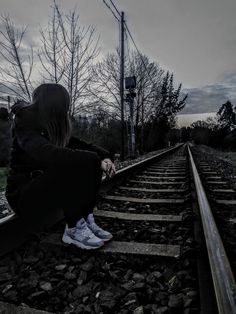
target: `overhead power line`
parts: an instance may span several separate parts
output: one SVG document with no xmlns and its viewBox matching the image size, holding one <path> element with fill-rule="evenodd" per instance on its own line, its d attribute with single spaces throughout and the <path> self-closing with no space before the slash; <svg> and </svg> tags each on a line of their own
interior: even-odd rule
<svg viewBox="0 0 236 314">
<path fill-rule="evenodd" d="M 111 12 L 117 21 L 120 23 L 120 20 L 112 9 L 109 5 L 105 0 L 103 0 L 104 3 Z"/>
<path fill-rule="evenodd" d="M 155 83 L 152 78 L 150 74 L 150 71 L 148 70 L 146 65 L 143 59 L 143 57 L 138 48 L 130 31 L 128 27 L 126 22 L 124 22 L 125 26 L 126 29 L 136 49 L 140 57 L 146 71 L 152 83 L 155 85 Z"/>
<path fill-rule="evenodd" d="M 129 67 L 130 69 L 131 64 L 130 51 L 128 37 L 127 31 L 125 28 L 125 32 L 126 44 L 126 48 L 128 57 Z"/>
<path fill-rule="evenodd" d="M 114 0 L 110 0 L 110 1 L 112 5 L 115 9 L 119 16 L 121 17 L 121 13 L 120 12 L 115 5 L 113 1 Z"/>
<path fill-rule="evenodd" d="M 128 27 L 126 22 L 124 20 L 124 24 L 127 31 L 138 53 L 140 57 L 144 67 L 152 83 L 155 84 L 151 76 L 150 75 L 150 71 L 148 70 L 146 65 L 143 59 L 143 57 L 139 50 L 133 37 Z M 119 16 L 118 18 L 117 16 L 109 4 L 104 0 L 103 1 L 104 3 L 113 15 L 118 22 L 120 23 L 121 22 L 119 18 L 120 16 L 121 18 L 121 14 L 120 12 L 114 3 L 113 0 L 109 0 L 111 4 Z"/>
</svg>

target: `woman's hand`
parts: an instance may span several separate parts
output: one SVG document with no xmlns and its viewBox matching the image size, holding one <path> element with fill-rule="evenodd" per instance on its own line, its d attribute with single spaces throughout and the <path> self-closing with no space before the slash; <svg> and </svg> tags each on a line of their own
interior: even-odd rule
<svg viewBox="0 0 236 314">
<path fill-rule="evenodd" d="M 108 177 L 112 177 L 116 172 L 115 166 L 113 162 L 108 158 L 101 160 L 101 168 L 106 175 Z"/>
</svg>

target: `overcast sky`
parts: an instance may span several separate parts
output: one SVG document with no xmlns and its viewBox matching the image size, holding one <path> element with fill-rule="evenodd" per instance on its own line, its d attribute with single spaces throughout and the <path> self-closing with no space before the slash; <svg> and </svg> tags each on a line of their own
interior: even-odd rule
<svg viewBox="0 0 236 314">
<path fill-rule="evenodd" d="M 125 12 L 127 23 L 140 51 L 159 63 L 161 67 L 174 72 L 177 83 L 182 82 L 185 91 L 189 93 L 189 97 L 185 112 L 206 112 L 217 111 L 220 105 L 228 99 L 236 106 L 236 21 L 235 17 L 236 9 L 236 0 L 230 0 L 113 0 L 119 9 Z M 113 50 L 118 44 L 119 38 L 118 23 L 104 4 L 102 0 L 59 0 L 56 2 L 66 10 L 73 9 L 75 4 L 80 12 L 81 24 L 86 26 L 91 25 L 95 26 L 100 37 L 101 55 Z M 17 24 L 28 24 L 29 30 L 27 35 L 28 40 L 37 42 L 39 25 L 46 26 L 52 1 L 48 0 L 0 0 L 1 12 L 10 14 Z"/>
</svg>

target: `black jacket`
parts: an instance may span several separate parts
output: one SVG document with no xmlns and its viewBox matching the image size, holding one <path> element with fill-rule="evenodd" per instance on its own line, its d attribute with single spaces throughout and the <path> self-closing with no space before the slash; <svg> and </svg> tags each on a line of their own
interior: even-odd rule
<svg viewBox="0 0 236 314">
<path fill-rule="evenodd" d="M 85 167 L 91 165 L 91 163 L 96 163 L 100 165 L 102 159 L 107 158 L 112 158 L 111 154 L 102 148 L 85 142 L 75 137 L 71 137 L 67 147 L 63 148 L 58 147 L 50 143 L 45 130 L 42 129 L 38 118 L 37 109 L 33 104 L 29 106 L 19 107 L 14 108 L 15 118 L 13 133 L 13 142 L 11 155 L 9 176 L 7 181 L 6 196 L 11 206 L 17 198 L 22 187 L 30 181 L 35 174 L 47 171 L 47 169 L 58 168 L 70 165 L 83 164 Z"/>
</svg>

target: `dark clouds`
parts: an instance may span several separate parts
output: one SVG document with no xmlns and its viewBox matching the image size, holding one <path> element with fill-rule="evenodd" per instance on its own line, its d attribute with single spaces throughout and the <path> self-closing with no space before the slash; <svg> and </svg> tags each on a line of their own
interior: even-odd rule
<svg viewBox="0 0 236 314">
<path fill-rule="evenodd" d="M 223 82 L 217 84 L 207 85 L 200 88 L 195 88 L 183 89 L 184 93 L 188 93 L 188 97 L 187 104 L 183 111 L 180 113 L 195 113 L 214 112 L 218 111 L 221 105 L 227 101 L 227 100 L 231 101 L 236 106 L 236 73 L 232 73 L 234 74 L 229 74 L 225 76 Z"/>
<path fill-rule="evenodd" d="M 166 69 L 174 72 L 177 80 L 185 86 L 192 87 L 216 82 L 223 73 L 236 70 L 235 58 L 236 44 L 235 36 L 236 28 L 235 14 L 236 10 L 236 0 L 230 0 L 167 0 L 163 1 L 151 0 L 114 0 L 117 7 L 125 12 L 125 17 L 139 50 L 161 65 Z M 114 50 L 119 41 L 118 23 L 104 4 L 102 0 L 56 0 L 62 8 L 63 12 L 67 12 L 77 6 L 79 11 L 82 25 L 86 26 L 91 25 L 95 26 L 101 38 L 101 54 Z M 34 40 L 38 41 L 38 25 L 45 26 L 51 13 L 50 8 L 53 1 L 49 0 L 38 1 L 34 0 L 1 0 L 1 12 L 8 12 L 19 25 L 28 24 L 30 41 Z"/>
<path fill-rule="evenodd" d="M 220 105 L 228 99 L 236 105 L 236 98 L 234 89 L 236 85 L 236 65 L 235 61 L 236 43 L 236 21 L 235 17 L 236 7 L 236 0 L 167 0 L 163 1 L 151 0 L 113 0 L 119 9 L 124 11 L 126 21 L 140 51 L 159 63 L 161 67 L 174 73 L 176 83 L 183 82 L 183 87 L 187 86 L 185 92 L 189 92 L 188 104 L 183 112 L 204 112 L 217 111 Z M 65 13 L 77 6 L 80 14 L 80 21 L 82 26 L 92 25 L 96 27 L 97 35 L 100 35 L 101 57 L 108 52 L 114 51 L 119 41 L 118 23 L 101 0 L 56 0 Z M 51 11 L 52 0 L 1 0 L 1 12 L 9 13 L 17 25 L 28 25 L 28 31 L 25 38 L 26 44 L 35 46 L 36 52 L 40 45 L 39 26 L 46 27 Z M 221 77 L 225 73 L 235 73 L 227 76 Z M 27 53 L 25 48 L 23 54 L 24 58 Z M 134 48 L 131 41 L 130 48 Z"/>
</svg>

